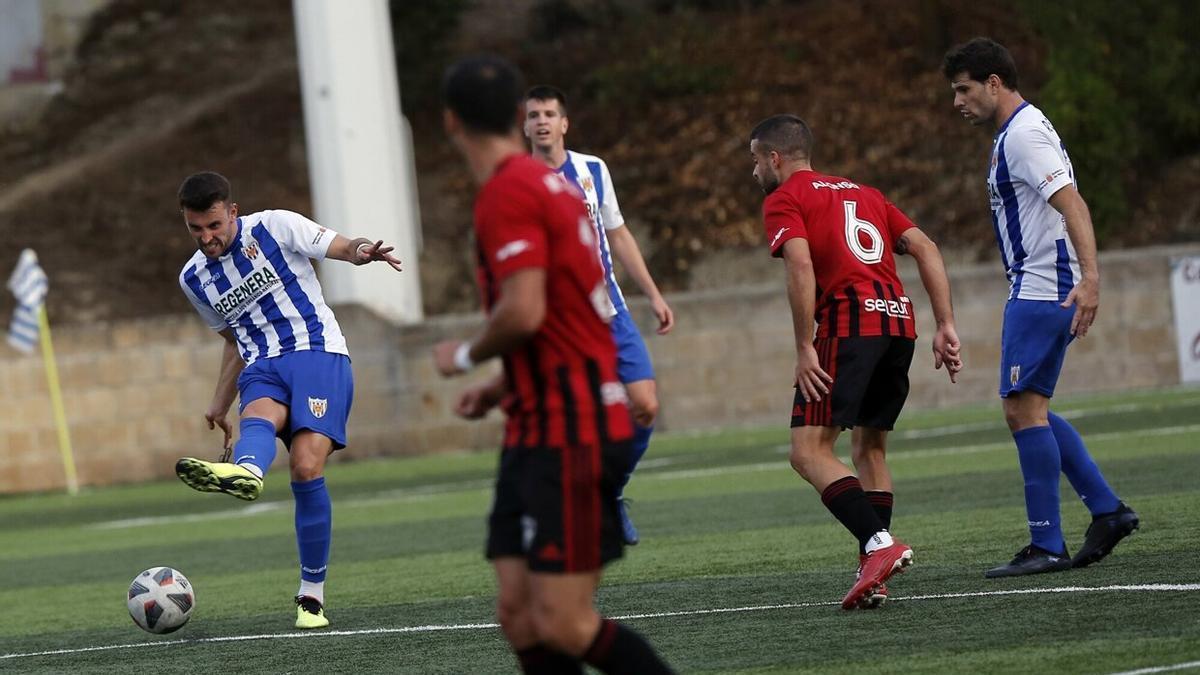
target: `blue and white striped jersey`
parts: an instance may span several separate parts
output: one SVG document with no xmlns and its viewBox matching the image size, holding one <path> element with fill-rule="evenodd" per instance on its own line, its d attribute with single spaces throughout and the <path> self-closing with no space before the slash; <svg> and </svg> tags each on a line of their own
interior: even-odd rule
<svg viewBox="0 0 1200 675">
<path fill-rule="evenodd" d="M 609 292 L 609 304 L 607 318 L 615 315 L 619 309 L 625 309 L 625 300 L 615 277 L 606 231 L 618 228 L 626 224 L 620 210 L 610 174 L 605 162 L 598 157 L 567 150 L 567 160 L 556 170 L 574 183 L 581 191 L 595 230 L 599 256 Z"/>
<path fill-rule="evenodd" d="M 231 247 L 219 259 L 210 259 L 198 250 L 185 265 L 179 277 L 183 291 L 209 326 L 215 330 L 231 329 L 235 334 L 243 360 L 248 364 L 257 360 L 301 350 L 321 351 L 348 355 L 345 339 L 333 314 L 325 302 L 310 259 L 323 259 L 336 234 L 299 214 L 284 210 L 270 210 L 239 217 L 237 234 Z"/>
<path fill-rule="evenodd" d="M 1048 201 L 1059 189 L 1075 183 L 1072 166 L 1065 147 L 1052 125 L 1040 110 L 1026 102 L 1019 106 L 995 136 L 988 182 L 988 187 L 996 238 L 1011 287 L 1010 298 L 1063 301 L 1081 278 L 1076 252 L 1068 237 L 1064 218 Z"/>
</svg>

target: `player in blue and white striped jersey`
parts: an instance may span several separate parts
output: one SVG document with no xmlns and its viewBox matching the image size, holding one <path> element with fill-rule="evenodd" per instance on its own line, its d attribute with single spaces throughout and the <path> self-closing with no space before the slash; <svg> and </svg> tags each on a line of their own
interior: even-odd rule
<svg viewBox="0 0 1200 675">
<path fill-rule="evenodd" d="M 240 398 L 240 436 L 229 463 L 182 457 L 175 466 L 179 478 L 199 491 L 224 492 L 246 500 L 256 499 L 276 452 L 276 436 L 289 448 L 291 483 L 296 505 L 296 531 L 300 557 L 301 581 L 297 599 L 297 628 L 318 628 L 329 624 L 323 613 L 325 579 L 331 538 L 331 504 L 322 473 L 328 455 L 346 445 L 346 425 L 353 398 L 353 380 L 346 342 L 335 317 L 326 304 L 310 260 L 331 258 L 359 265 L 379 260 L 400 270 L 400 261 L 390 255 L 392 248 L 366 239 L 349 239 L 298 214 L 278 209 L 239 217 L 227 179 L 217 173 L 205 172 L 189 176 L 180 187 L 179 199 L 185 222 L 199 249 L 184 266 L 179 278 L 183 291 L 209 326 L 225 339 L 217 386 L 205 416 L 210 428 L 221 427 L 228 455 L 232 431 L 226 416 L 236 395 Z"/>
<path fill-rule="evenodd" d="M 658 322 L 657 334 L 667 334 L 674 325 L 673 313 L 661 294 L 647 268 L 636 240 L 625 225 L 607 164 L 598 157 L 566 150 L 564 138 L 569 125 L 565 93 L 554 87 L 539 84 L 526 93 L 524 132 L 531 143 L 533 156 L 571 181 L 580 191 L 591 218 L 608 289 L 610 324 L 618 352 L 618 377 L 626 388 L 635 425 L 632 462 L 621 488 L 627 484 L 637 463 L 646 452 L 658 409 L 655 375 L 646 346 L 628 310 L 614 271 L 614 257 L 647 297 Z M 631 546 L 639 541 L 638 532 L 629 518 L 626 499 L 620 497 L 620 510 L 624 539 Z"/>
<path fill-rule="evenodd" d="M 971 123 L 996 129 L 987 183 L 996 238 L 1011 287 L 1002 329 L 1000 387 L 1006 419 L 1015 440 L 1025 484 L 1025 495 L 1031 542 L 1008 563 L 986 571 L 988 577 L 1016 576 L 1085 566 L 1104 558 L 1120 540 L 1138 528 L 1138 515 L 1118 499 L 1091 457 L 1078 433 L 1068 422 L 1048 410 L 1069 343 L 1086 335 L 1094 320 L 1099 301 L 1099 274 L 1094 233 L 1088 207 L 1080 195 L 1065 146 L 1045 114 L 1024 100 L 1017 89 L 1017 68 L 1007 49 L 988 38 L 976 38 L 947 52 L 942 69 L 954 92 L 954 107 Z M 1073 559 L 1068 554 L 1061 528 L 1059 505 L 1059 471 L 1065 474 L 1093 516 L 1082 546 Z"/>
</svg>

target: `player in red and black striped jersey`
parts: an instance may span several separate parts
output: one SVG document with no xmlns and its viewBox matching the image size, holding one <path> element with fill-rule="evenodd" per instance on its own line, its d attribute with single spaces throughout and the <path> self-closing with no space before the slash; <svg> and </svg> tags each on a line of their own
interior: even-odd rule
<svg viewBox="0 0 1200 675">
<path fill-rule="evenodd" d="M 499 586 L 497 617 L 525 673 L 582 673 L 583 662 L 607 672 L 668 673 L 669 669 L 640 635 L 597 614 L 592 600 L 605 563 L 620 556 L 624 543 L 619 522 L 617 489 L 631 462 L 632 423 L 625 392 L 616 375 L 616 350 L 604 311 L 607 294 L 590 219 L 579 192 L 565 179 L 528 155 L 519 131 L 525 90 L 519 71 L 501 59 L 482 55 L 452 65 L 443 83 L 445 128 L 480 186 L 474 211 L 479 283 L 488 320 L 481 335 L 472 340 L 440 342 L 434 349 L 435 365 L 445 377 L 470 370 L 479 362 L 499 356 L 504 372 L 492 380 L 464 391 L 455 412 L 471 420 L 500 404 L 508 415 L 486 552 L 493 563 Z"/>
<path fill-rule="evenodd" d="M 800 117 L 778 114 L 759 123 L 751 133 L 750 150 L 755 163 L 754 176 L 767 195 L 763 207 L 765 229 L 772 255 L 784 259 L 797 349 L 790 458 L 793 468 L 821 493 L 824 504 L 859 539 L 860 576 L 842 602 L 845 609 L 878 607 L 887 597 L 883 581 L 912 561 L 912 550 L 889 534 L 893 499 L 891 479 L 886 463 L 886 439 L 908 394 L 908 375 L 916 334 L 912 306 L 896 272 L 894 254 L 912 254 L 930 298 L 937 325 L 933 346 L 935 368 L 946 366 L 952 383 L 962 366 L 946 272 L 937 246 L 877 190 L 843 178 L 819 173 L 811 169 L 812 133 Z M 853 459 L 858 477 L 833 454 L 834 443 L 843 428 L 853 428 Z"/>
</svg>

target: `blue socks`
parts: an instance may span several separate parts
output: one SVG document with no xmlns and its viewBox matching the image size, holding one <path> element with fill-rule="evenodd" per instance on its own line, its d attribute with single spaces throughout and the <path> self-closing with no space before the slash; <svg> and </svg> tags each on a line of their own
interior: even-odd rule
<svg viewBox="0 0 1200 675">
<path fill-rule="evenodd" d="M 1062 534 L 1059 507 L 1059 475 L 1062 464 L 1059 447 L 1050 426 L 1040 426 L 1023 429 L 1012 434 L 1017 446 L 1020 466 L 1024 479 L 1026 506 L 1032 544 L 1049 552 L 1058 553 L 1064 551 L 1064 539 Z"/>
<path fill-rule="evenodd" d="M 276 430 L 273 424 L 265 419 L 257 418 L 246 418 L 240 421 L 240 435 L 234 450 L 234 463 L 256 467 L 260 478 L 264 477 L 276 454 Z"/>
<path fill-rule="evenodd" d="M 1070 483 L 1093 516 L 1115 512 L 1119 508 L 1120 500 L 1109 486 L 1100 470 L 1090 456 L 1082 439 L 1070 423 L 1051 412 L 1049 416 L 1049 423 L 1060 452 L 1062 470 L 1066 475 Z"/>
<path fill-rule="evenodd" d="M 323 582 L 325 578 L 331 543 L 331 501 L 325 485 L 324 476 L 310 481 L 290 483 L 295 499 L 295 526 L 303 581 L 314 582 Z"/>
<path fill-rule="evenodd" d="M 647 451 L 651 436 L 653 432 L 653 426 L 645 427 L 635 424 L 633 437 L 631 441 L 632 459 L 628 470 L 624 476 L 620 485 L 622 490 L 628 483 L 637 464 Z"/>
</svg>

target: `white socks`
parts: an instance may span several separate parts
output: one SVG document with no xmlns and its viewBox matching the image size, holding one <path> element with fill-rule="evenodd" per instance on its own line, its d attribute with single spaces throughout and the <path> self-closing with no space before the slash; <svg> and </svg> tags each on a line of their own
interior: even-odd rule
<svg viewBox="0 0 1200 675">
<path fill-rule="evenodd" d="M 237 465 L 249 471 L 260 479 L 264 478 L 263 477 L 263 471 L 257 465 L 247 462 L 242 463 L 238 463 Z"/>
<path fill-rule="evenodd" d="M 323 592 L 324 582 L 310 582 L 305 580 L 301 580 L 300 587 L 297 596 L 306 596 L 314 598 L 324 606 L 324 597 Z"/>
<path fill-rule="evenodd" d="M 868 541 L 865 546 L 865 550 L 868 555 L 877 550 L 887 548 L 893 545 L 893 540 L 887 530 L 881 530 L 873 535 Z"/>
</svg>

